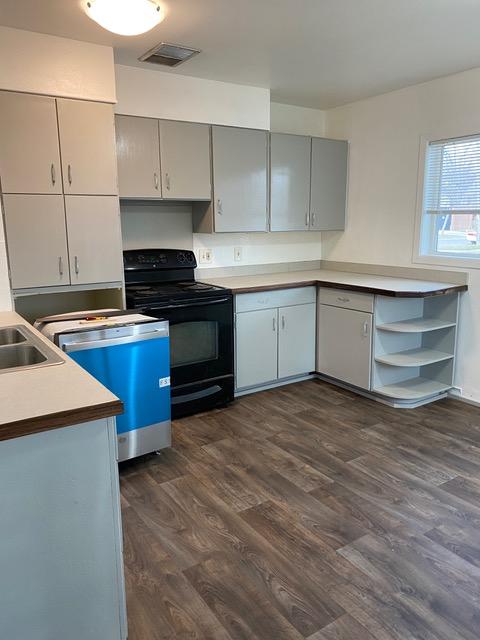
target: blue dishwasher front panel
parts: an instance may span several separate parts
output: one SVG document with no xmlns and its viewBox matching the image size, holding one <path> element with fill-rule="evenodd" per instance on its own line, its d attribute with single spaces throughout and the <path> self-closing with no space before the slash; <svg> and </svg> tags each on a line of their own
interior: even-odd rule
<svg viewBox="0 0 480 640">
<path fill-rule="evenodd" d="M 170 357 L 168 336 L 153 339 L 123 344 L 101 346 L 99 342 L 92 348 L 68 352 L 69 356 L 124 402 L 125 412 L 116 418 L 117 430 L 119 434 L 170 421 Z"/>
</svg>

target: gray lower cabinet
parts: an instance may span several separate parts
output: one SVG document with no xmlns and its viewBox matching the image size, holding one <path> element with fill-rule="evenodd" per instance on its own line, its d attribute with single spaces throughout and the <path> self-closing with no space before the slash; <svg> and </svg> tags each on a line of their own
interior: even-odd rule
<svg viewBox="0 0 480 640">
<path fill-rule="evenodd" d="M 278 356 L 278 379 L 309 373 L 315 371 L 315 343 L 316 309 L 315 303 L 283 307 L 279 309 L 279 333 Z"/>
<path fill-rule="evenodd" d="M 53 428 L 47 431 L 0 442 L 0 540 L 0 584 L 2 620 L 2 637 L 17 640 L 61 640 L 125 640 L 127 636 L 122 549 L 122 539 L 115 420 L 107 418 L 61 428 Z"/>
<path fill-rule="evenodd" d="M 194 232 L 244 232 L 267 231 L 267 172 L 268 132 L 230 127 L 212 126 L 213 179 L 213 206 L 197 211 L 194 220 Z"/>
<path fill-rule="evenodd" d="M 5 224 L 12 288 L 16 289 L 63 285 L 70 284 L 64 202 L 63 195 L 3 195 Z"/>
<path fill-rule="evenodd" d="M 115 119 L 116 141 L 118 170 L 119 194 L 121 198 L 161 198 L 161 190 L 159 136 L 158 123 L 156 119 L 117 115 Z"/>
<path fill-rule="evenodd" d="M 236 329 L 236 388 L 240 390 L 263 385 L 281 379 L 307 374 L 315 370 L 315 345 L 316 293 L 314 287 L 297 288 L 237 295 L 235 300 L 236 312 L 235 321 Z"/>
<path fill-rule="evenodd" d="M 311 170 L 310 219 L 310 229 L 315 230 L 343 230 L 345 226 L 347 181 L 348 171 L 348 141 L 313 138 L 312 143 Z"/>
<path fill-rule="evenodd" d="M 277 379 L 277 346 L 278 324 L 278 309 L 265 309 L 236 314 L 236 384 L 237 388 L 256 386 Z"/>
<path fill-rule="evenodd" d="M 277 133 L 271 133 L 270 140 L 271 194 L 270 199 L 270 225 L 271 231 L 295 231 L 308 230 L 310 217 L 309 209 L 310 193 L 310 171 L 311 137 Z"/>
<path fill-rule="evenodd" d="M 372 312 L 362 311 L 352 308 L 357 302 L 356 298 L 351 301 L 348 292 L 342 292 L 339 297 L 346 302 L 340 301 L 341 306 L 334 306 L 322 303 L 322 296 L 320 292 L 320 302 L 318 310 L 317 337 L 317 371 L 333 378 L 366 390 L 370 389 L 371 383 L 372 322 Z M 334 302 L 331 298 L 327 302 Z"/>
<path fill-rule="evenodd" d="M 211 198 L 210 126 L 204 124 L 170 121 L 159 121 L 162 182 L 162 197 L 166 199 L 207 200 Z"/>
</svg>

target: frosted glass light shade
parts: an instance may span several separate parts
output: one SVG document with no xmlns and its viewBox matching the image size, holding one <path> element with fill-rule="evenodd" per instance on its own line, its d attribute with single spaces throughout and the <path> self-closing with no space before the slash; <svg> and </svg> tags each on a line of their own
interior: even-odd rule
<svg viewBox="0 0 480 640">
<path fill-rule="evenodd" d="M 107 30 L 117 34 L 128 36 L 138 35 L 147 32 L 162 21 L 164 17 L 164 12 L 156 0 L 89 0 L 86 4 L 85 11 L 90 18 Z"/>
</svg>

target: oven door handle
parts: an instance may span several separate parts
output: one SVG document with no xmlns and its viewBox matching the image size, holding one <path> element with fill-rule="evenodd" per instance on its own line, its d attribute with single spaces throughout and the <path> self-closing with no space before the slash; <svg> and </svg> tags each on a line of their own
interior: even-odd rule
<svg viewBox="0 0 480 640">
<path fill-rule="evenodd" d="M 216 394 L 223 389 L 218 385 L 214 385 L 210 387 L 199 391 L 171 397 L 171 404 L 175 405 L 187 402 L 190 402 L 205 398 Z"/>
<path fill-rule="evenodd" d="M 149 307 L 148 309 L 150 312 L 179 309 L 184 308 L 188 308 L 219 304 L 227 302 L 231 299 L 226 297 L 219 299 L 213 300 L 209 300 L 183 304 L 179 304 L 169 305 L 157 307 Z"/>
</svg>

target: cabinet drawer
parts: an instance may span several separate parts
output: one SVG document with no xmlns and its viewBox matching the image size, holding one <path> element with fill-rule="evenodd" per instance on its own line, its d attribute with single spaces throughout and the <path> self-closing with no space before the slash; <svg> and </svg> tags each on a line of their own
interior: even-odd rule
<svg viewBox="0 0 480 640">
<path fill-rule="evenodd" d="M 374 297 L 372 294 L 367 294 L 338 289 L 326 288 L 320 288 L 319 295 L 319 302 L 322 304 L 372 313 L 373 313 Z"/>
<path fill-rule="evenodd" d="M 316 299 L 316 288 L 312 286 L 310 287 L 303 287 L 260 292 L 239 294 L 235 296 L 236 311 L 237 313 L 271 308 L 314 303 Z"/>
</svg>

